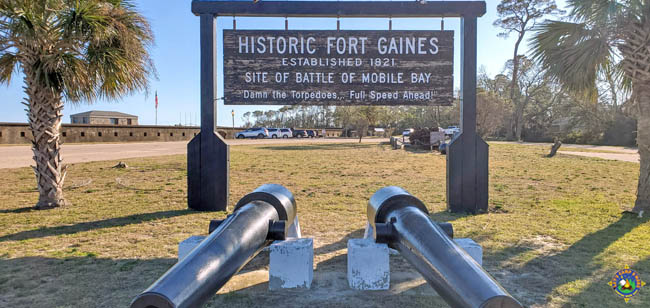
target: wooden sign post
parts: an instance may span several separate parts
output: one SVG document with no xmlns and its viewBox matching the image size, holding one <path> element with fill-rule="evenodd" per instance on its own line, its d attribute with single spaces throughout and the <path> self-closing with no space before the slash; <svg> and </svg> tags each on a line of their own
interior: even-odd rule
<svg viewBox="0 0 650 308">
<path fill-rule="evenodd" d="M 263 104 L 282 105 L 301 104 L 324 105 L 448 105 L 452 103 L 453 77 L 453 34 L 449 31 L 305 31 L 225 30 L 224 35 L 224 72 L 225 104 Z M 485 14 L 487 5 L 482 1 L 376 1 L 254 1 L 193 0 L 191 11 L 201 19 L 201 132 L 188 145 L 188 206 L 194 210 L 227 210 L 229 154 L 228 145 L 215 133 L 216 63 L 216 21 L 217 16 L 268 17 L 298 17 L 411 18 L 440 17 L 461 18 L 461 133 L 449 146 L 447 157 L 447 203 L 451 212 L 486 212 L 488 203 L 488 146 L 476 133 L 477 18 Z"/>
</svg>

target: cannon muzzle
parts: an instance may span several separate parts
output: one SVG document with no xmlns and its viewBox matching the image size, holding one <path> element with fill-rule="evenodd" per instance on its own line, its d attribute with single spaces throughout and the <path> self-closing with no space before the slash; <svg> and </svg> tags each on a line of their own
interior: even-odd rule
<svg viewBox="0 0 650 308">
<path fill-rule="evenodd" d="M 372 227 L 375 241 L 379 243 L 387 243 L 390 247 L 399 251 L 404 258 L 412 264 L 425 279 L 450 306 L 456 308 L 519 308 L 523 306 L 515 299 L 470 256 L 451 239 L 440 226 L 430 219 L 425 205 L 418 199 L 400 187 L 390 186 L 379 190 L 370 198 L 367 210 L 368 220 Z"/>
<path fill-rule="evenodd" d="M 168 308 L 199 307 L 212 296 L 233 276 L 265 247 L 275 240 L 283 240 L 288 228 L 294 220 L 297 208 L 292 193 L 282 186 L 274 184 L 265 184 L 241 199 L 236 206 L 233 214 L 221 222 L 218 227 L 184 258 L 177 263 L 132 302 L 131 308 Z"/>
</svg>

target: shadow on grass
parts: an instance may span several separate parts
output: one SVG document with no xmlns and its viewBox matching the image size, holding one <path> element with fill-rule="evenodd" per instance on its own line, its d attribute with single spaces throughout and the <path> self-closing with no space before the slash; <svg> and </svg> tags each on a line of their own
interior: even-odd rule
<svg viewBox="0 0 650 308">
<path fill-rule="evenodd" d="M 362 238 L 364 233 L 364 229 L 359 229 L 355 231 L 350 233 L 337 241 L 314 249 L 314 256 L 316 256 L 330 253 L 347 248 L 347 240 L 354 238 Z M 251 260 L 241 269 L 239 273 L 245 273 L 254 271 L 266 268 L 269 264 L 270 259 L 270 255 L 268 250 L 263 250 L 255 257 Z"/>
<path fill-rule="evenodd" d="M 61 235 L 65 235 L 94 230 L 108 228 L 125 226 L 126 225 L 137 224 L 148 221 L 173 217 L 190 214 L 196 212 L 189 210 L 171 210 L 149 213 L 138 214 L 122 217 L 112 218 L 98 221 L 84 222 L 72 225 L 52 227 L 48 227 L 32 230 L 24 231 L 0 237 L 0 242 L 11 241 L 15 241 Z"/>
<path fill-rule="evenodd" d="M 528 252 L 535 249 L 533 247 L 523 246 L 513 245 L 515 246 L 510 246 L 499 250 L 495 252 L 484 252 L 484 259 L 489 261 L 491 264 L 495 264 L 501 262 L 511 259 Z"/>
<path fill-rule="evenodd" d="M 38 210 L 33 206 L 29 206 L 31 207 L 27 207 L 12 209 L 4 209 L 0 210 L 0 214 L 17 213 L 25 213 L 34 211 Z"/>
<path fill-rule="evenodd" d="M 164 258 L 148 259 L 121 259 L 71 256 L 66 258 L 27 257 L 15 258 L 0 258 L 0 306 L 7 307 L 127 307 L 135 296 L 144 290 L 177 261 L 173 259 Z"/>
<path fill-rule="evenodd" d="M 451 222 L 464 217 L 472 216 L 471 214 L 463 213 L 454 213 L 447 211 L 439 211 L 441 212 L 430 213 L 429 217 L 434 221 L 437 222 Z"/>
<path fill-rule="evenodd" d="M 321 255 L 331 253 L 343 249 L 347 249 L 347 244 L 348 240 L 352 239 L 363 238 L 365 229 L 361 228 L 363 229 L 358 229 L 346 235 L 337 241 L 314 249 L 314 255 Z"/>
<path fill-rule="evenodd" d="M 609 299 L 617 299 L 623 307 L 624 299 L 615 293 L 607 283 L 615 276 L 615 270 L 606 274 L 590 284 L 579 293 L 569 298 L 569 305 L 564 305 L 567 307 L 597 307 L 602 305 L 602 303 Z M 630 264 L 630 268 L 636 271 L 639 275 L 642 281 L 646 282 L 646 286 L 641 288 L 639 292 L 635 296 L 631 298 L 628 304 L 633 307 L 647 307 L 647 303 L 650 303 L 650 257 L 633 264 Z M 623 269 L 623 264 L 620 269 Z"/>
<path fill-rule="evenodd" d="M 602 268 L 602 264 L 594 262 L 596 257 L 612 244 L 639 225 L 649 222 L 650 218 L 641 219 L 630 215 L 625 215 L 617 221 L 598 231 L 586 235 L 569 247 L 559 253 L 539 256 L 527 262 L 523 267 L 516 269 L 509 269 L 515 274 L 509 279 L 513 284 L 518 285 L 536 294 L 536 296 L 522 300 L 528 304 L 544 304 L 552 294 L 557 287 L 567 283 L 590 278 Z M 506 260 L 526 252 L 532 248 L 513 246 L 492 254 L 486 254 L 486 259 L 497 260 Z M 599 291 L 593 293 L 585 294 L 584 297 L 597 296 Z M 603 280 L 603 287 L 607 287 L 607 280 Z"/>
<path fill-rule="evenodd" d="M 390 290 L 364 291 L 351 289 L 347 279 L 346 267 L 347 255 L 343 254 L 334 256 L 319 263 L 313 274 L 313 278 L 310 289 L 300 288 L 276 290 L 269 290 L 269 281 L 253 281 L 246 285 L 242 285 L 234 291 L 215 295 L 205 306 L 206 308 L 217 307 L 241 308 L 256 307 L 276 307 L 285 306 L 294 307 L 353 308 L 398 307 L 404 308 L 427 307 L 448 307 L 439 296 L 432 296 L 433 290 L 425 283 L 396 290 Z"/>
<path fill-rule="evenodd" d="M 411 146 L 407 146 L 409 147 L 404 147 L 404 150 L 407 152 L 415 154 L 439 154 L 441 153 L 435 150 L 431 150 L 429 147 Z"/>
<path fill-rule="evenodd" d="M 293 151 L 316 150 L 334 150 L 349 149 L 368 148 L 375 147 L 375 144 L 360 143 L 341 143 L 339 144 L 322 144 L 300 145 L 274 146 L 270 146 L 260 147 L 260 149 L 268 150 L 281 151 Z"/>
<path fill-rule="evenodd" d="M 350 239 L 359 239 L 364 238 L 365 228 L 361 228 L 349 233 L 335 242 L 327 244 L 323 246 L 314 249 L 314 256 L 328 254 L 340 250 L 347 249 L 347 244 Z M 438 212 L 430 215 L 431 219 L 436 222 L 450 222 L 456 219 L 463 217 L 468 215 L 461 214 L 457 214 L 446 212 Z"/>
</svg>

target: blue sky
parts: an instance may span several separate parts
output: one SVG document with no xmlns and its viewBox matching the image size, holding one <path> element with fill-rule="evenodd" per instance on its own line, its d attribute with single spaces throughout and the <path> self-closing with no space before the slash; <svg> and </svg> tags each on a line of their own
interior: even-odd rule
<svg viewBox="0 0 650 308">
<path fill-rule="evenodd" d="M 199 97 L 200 90 L 199 79 L 199 19 L 190 12 L 191 0 L 169 0 L 165 1 L 143 0 L 137 2 L 139 11 L 147 17 L 155 34 L 156 44 L 151 51 L 158 73 L 158 80 L 153 80 L 151 84 L 152 93 L 147 96 L 143 93 L 135 94 L 118 101 L 110 101 L 95 102 L 91 105 L 85 104 L 66 104 L 64 112 L 64 123 L 70 123 L 70 114 L 92 110 L 108 110 L 124 112 L 139 116 L 139 124 L 154 124 L 155 118 L 154 97 L 153 92 L 157 90 L 159 98 L 158 125 L 189 124 L 198 122 L 200 106 Z M 487 0 L 487 14 L 478 19 L 478 65 L 484 67 L 488 74 L 493 75 L 501 72 L 505 61 L 512 57 L 513 48 L 516 37 L 513 33 L 507 40 L 496 36 L 502 30 L 491 25 L 497 19 L 496 8 L 499 0 Z M 3 110 L 0 114 L 0 122 L 27 122 L 27 117 L 21 102 L 24 98 L 22 75 L 17 75 L 9 86 L 4 85 L 0 86 L 0 104 Z M 219 126 L 232 126 L 231 110 L 235 110 L 235 126 L 243 124 L 241 117 L 243 113 L 258 109 L 280 108 L 264 106 L 225 106 L 219 100 L 217 110 Z M 284 18 L 237 18 L 237 29 L 284 29 Z M 440 19 L 393 19 L 393 30 L 440 30 Z M 341 19 L 341 30 L 379 30 L 388 29 L 388 18 L 383 19 Z M 319 19 L 289 18 L 289 29 L 336 29 L 336 19 Z M 445 22 L 445 30 L 455 30 L 455 52 L 454 87 L 458 89 L 460 64 L 459 60 L 460 40 L 459 18 L 447 18 Z M 221 43 L 222 29 L 232 29 L 232 17 L 218 18 L 218 42 Z M 219 56 L 217 79 L 218 83 L 217 97 L 221 97 L 223 92 L 221 56 Z M 522 50 L 526 52 L 527 48 L 525 41 Z M 565 1 L 558 1 L 562 6 Z M 219 54 L 222 47 L 218 45 Z"/>
</svg>

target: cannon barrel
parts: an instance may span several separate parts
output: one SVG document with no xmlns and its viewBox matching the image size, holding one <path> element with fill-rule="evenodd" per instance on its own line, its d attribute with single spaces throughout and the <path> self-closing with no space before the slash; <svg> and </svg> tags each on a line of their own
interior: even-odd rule
<svg viewBox="0 0 650 308">
<path fill-rule="evenodd" d="M 374 194 L 369 201 L 367 210 L 368 220 L 372 227 L 376 242 L 386 244 L 399 251 L 401 255 L 415 267 L 425 279 L 451 307 L 465 308 L 524 307 L 515 299 L 460 247 L 435 223 L 430 219 L 425 205 L 418 199 L 400 187 L 390 186 L 381 189 Z"/>
<path fill-rule="evenodd" d="M 218 227 L 184 258 L 177 263 L 132 302 L 131 308 L 166 308 L 199 307 L 212 296 L 234 275 L 266 246 L 274 240 L 283 240 L 288 227 L 294 220 L 296 213 L 296 205 L 292 194 L 284 186 L 266 183 L 241 199 L 236 206 L 233 214 L 221 222 Z"/>
</svg>

